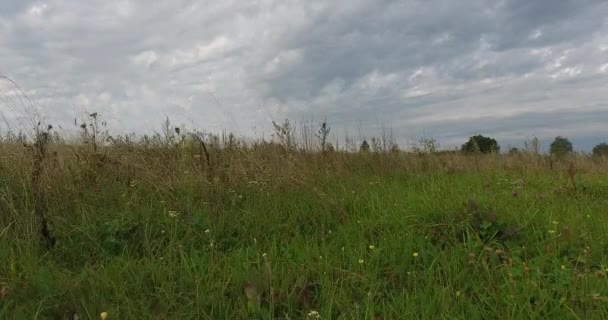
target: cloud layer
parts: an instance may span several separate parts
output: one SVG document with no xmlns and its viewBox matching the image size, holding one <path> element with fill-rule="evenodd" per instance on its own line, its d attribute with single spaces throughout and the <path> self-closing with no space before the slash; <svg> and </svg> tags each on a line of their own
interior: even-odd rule
<svg viewBox="0 0 608 320">
<path fill-rule="evenodd" d="M 377 134 L 380 127 L 389 125 L 402 145 L 421 135 L 434 137 L 445 146 L 459 145 L 470 135 L 480 133 L 494 136 L 503 144 L 515 145 L 533 134 L 545 139 L 564 134 L 585 148 L 608 139 L 608 5 L 604 0 L 510 0 L 490 2 L 479 0 L 435 0 L 431 1 L 351 0 L 319 1 L 315 0 L 205 1 L 182 0 L 153 2 L 140 0 L 40 1 L 4 0 L 0 5 L 0 74 L 15 80 L 51 122 L 67 125 L 83 112 L 100 112 L 114 131 L 145 131 L 157 128 L 165 115 L 187 126 L 214 131 L 224 129 L 257 136 L 268 131 L 271 120 L 328 118 L 338 136 L 346 130 L 360 138 Z M 0 102 L 0 109 L 7 118 L 14 117 L 13 110 Z"/>
</svg>

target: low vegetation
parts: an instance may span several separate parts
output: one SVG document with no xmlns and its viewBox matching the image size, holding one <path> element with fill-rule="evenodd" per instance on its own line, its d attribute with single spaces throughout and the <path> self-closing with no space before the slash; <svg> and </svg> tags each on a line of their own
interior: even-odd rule
<svg viewBox="0 0 608 320">
<path fill-rule="evenodd" d="M 558 159 L 523 150 L 506 154 L 475 152 L 437 152 L 435 140 L 424 140 L 416 152 L 405 152 L 379 138 L 348 152 L 328 142 L 329 126 L 325 122 L 312 132 L 306 149 L 289 123 L 275 124 L 276 134 L 273 140 L 246 143 L 228 134 L 220 136 L 180 130 L 166 121 L 161 134 L 137 139 L 133 136 L 113 137 L 101 132 L 96 113 L 83 126 L 80 141 L 64 142 L 50 126 L 39 129 L 32 142 L 18 135 L 4 136 L 0 154 L 0 319 L 346 319 L 510 319 L 533 318 L 568 319 L 608 319 L 608 225 L 603 218 L 608 207 L 607 159 L 570 153 Z"/>
</svg>

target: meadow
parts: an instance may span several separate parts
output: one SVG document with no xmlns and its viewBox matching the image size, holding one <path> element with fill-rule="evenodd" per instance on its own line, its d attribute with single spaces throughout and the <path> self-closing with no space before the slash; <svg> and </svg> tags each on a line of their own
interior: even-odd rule
<svg viewBox="0 0 608 320">
<path fill-rule="evenodd" d="M 170 130 L 149 139 L 101 138 L 85 125 L 81 140 L 69 143 L 56 138 L 49 129 L 40 130 L 32 143 L 4 139 L 0 146 L 0 319 L 461 319 L 608 319 L 608 160 L 578 154 L 559 160 L 531 152 L 511 154 L 463 154 L 456 152 L 377 150 L 362 152 L 300 147 L 303 143 L 278 130 L 275 141 L 242 142 L 231 135 L 199 135 Z"/>
</svg>

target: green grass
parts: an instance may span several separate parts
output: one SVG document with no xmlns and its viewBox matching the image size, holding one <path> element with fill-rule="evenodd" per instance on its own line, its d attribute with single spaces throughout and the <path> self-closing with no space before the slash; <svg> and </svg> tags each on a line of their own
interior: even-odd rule
<svg viewBox="0 0 608 320">
<path fill-rule="evenodd" d="M 21 168 L 15 159 L 3 160 L 0 182 L 0 286 L 4 289 L 0 303 L 0 319 L 70 319 L 75 312 L 82 319 L 99 319 L 100 312 L 107 312 L 110 319 L 305 319 L 312 310 L 325 319 L 608 319 L 608 219 L 608 176 L 596 173 L 581 174 L 577 177 L 578 191 L 574 191 L 560 170 L 508 170 L 488 162 L 484 171 L 460 170 L 450 173 L 438 170 L 405 170 L 398 166 L 383 169 L 372 165 L 347 171 L 335 169 L 312 170 L 292 176 L 238 173 L 214 178 L 200 176 L 195 165 L 183 159 L 141 169 L 142 164 L 157 161 L 142 155 L 138 161 L 124 162 L 118 167 L 91 169 L 86 162 L 68 161 L 61 166 L 47 165 L 44 203 L 57 243 L 49 252 L 40 245 L 26 165 Z M 269 172 L 282 170 L 286 163 L 266 161 Z M 517 234 L 498 237 L 513 226 L 522 228 Z M 466 203 L 472 198 L 478 209 Z"/>
</svg>

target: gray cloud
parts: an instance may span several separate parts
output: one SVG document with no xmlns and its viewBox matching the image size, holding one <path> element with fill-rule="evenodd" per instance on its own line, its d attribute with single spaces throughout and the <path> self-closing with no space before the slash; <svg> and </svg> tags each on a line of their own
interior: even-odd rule
<svg viewBox="0 0 608 320">
<path fill-rule="evenodd" d="M 390 1 L 353 0 L 321 1 L 197 1 L 187 0 L 158 2 L 119 0 L 70 1 L 66 0 L 33 1 L 5 0 L 0 5 L 0 73 L 18 82 L 51 122 L 67 125 L 84 112 L 99 111 L 108 121 L 112 130 L 145 132 L 157 128 L 165 114 L 186 126 L 214 130 L 226 129 L 249 135 L 267 132 L 271 120 L 327 117 L 331 123 L 363 137 L 378 134 L 379 123 L 389 123 L 402 143 L 424 134 L 434 136 L 446 146 L 457 145 L 473 133 L 493 134 L 499 141 L 514 144 L 534 134 L 547 139 L 562 132 L 585 146 L 605 140 L 608 133 L 599 123 L 606 120 L 608 95 L 608 4 L 601 0 L 530 1 L 512 0 L 493 2 L 478 0 Z M 0 102 L 0 111 L 11 119 L 15 110 Z"/>
</svg>

